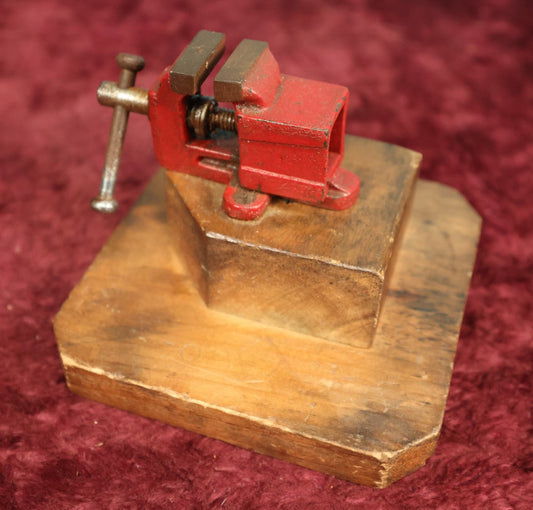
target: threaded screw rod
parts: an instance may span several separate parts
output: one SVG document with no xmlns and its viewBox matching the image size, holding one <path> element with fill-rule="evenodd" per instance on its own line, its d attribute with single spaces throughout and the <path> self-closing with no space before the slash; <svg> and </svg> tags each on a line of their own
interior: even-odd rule
<svg viewBox="0 0 533 510">
<path fill-rule="evenodd" d="M 206 96 L 196 95 L 190 97 L 186 121 L 189 128 L 194 131 L 195 135 L 200 138 L 208 138 L 211 133 L 217 129 L 233 132 L 237 132 L 235 113 L 233 110 L 220 108 L 217 103 L 213 98 Z"/>
</svg>

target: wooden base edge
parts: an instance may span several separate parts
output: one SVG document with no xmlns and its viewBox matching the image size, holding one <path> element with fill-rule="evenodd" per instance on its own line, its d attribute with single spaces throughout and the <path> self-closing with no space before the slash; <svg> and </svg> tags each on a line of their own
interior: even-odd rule
<svg viewBox="0 0 533 510">
<path fill-rule="evenodd" d="M 176 426 L 250 450 L 359 484 L 375 488 L 384 488 L 410 473 L 420 468 L 433 453 L 437 442 L 439 429 L 421 442 L 391 456 L 347 449 L 342 445 L 331 444 L 315 437 L 306 437 L 298 432 L 281 428 L 274 423 L 237 413 L 228 413 L 226 409 L 218 409 L 206 402 L 200 402 L 189 399 L 184 395 L 174 394 L 165 388 L 146 388 L 137 381 L 118 380 L 111 374 L 80 367 L 71 360 L 62 359 L 68 388 L 75 394 L 120 409 Z M 155 406 L 146 406 L 146 401 L 155 402 Z M 262 441 L 258 443 L 258 437 L 263 437 Z"/>
</svg>

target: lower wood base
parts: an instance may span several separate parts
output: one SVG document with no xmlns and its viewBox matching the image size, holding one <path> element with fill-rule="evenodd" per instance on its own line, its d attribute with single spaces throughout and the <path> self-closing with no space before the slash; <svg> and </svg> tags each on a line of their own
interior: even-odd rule
<svg viewBox="0 0 533 510">
<path fill-rule="evenodd" d="M 459 193 L 442 185 L 419 181 L 372 347 L 364 350 L 276 328 L 208 309 L 173 251 L 165 219 L 164 176 L 160 172 L 111 238 L 70 296 L 53 323 L 69 389 L 78 394 L 126 410 L 368 486 L 384 487 L 423 465 L 434 450 L 441 427 L 460 325 L 478 240 L 480 219 Z"/>
</svg>

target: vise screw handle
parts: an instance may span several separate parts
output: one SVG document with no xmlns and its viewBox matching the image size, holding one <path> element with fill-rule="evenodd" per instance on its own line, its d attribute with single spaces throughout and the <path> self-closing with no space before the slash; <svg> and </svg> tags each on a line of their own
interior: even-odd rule
<svg viewBox="0 0 533 510">
<path fill-rule="evenodd" d="M 114 197 L 114 192 L 117 179 L 119 166 L 127 125 L 129 114 L 129 110 L 123 105 L 116 103 L 114 107 L 112 119 L 101 182 L 100 191 L 97 197 L 92 200 L 91 205 L 95 210 L 105 213 L 112 213 L 116 211 L 118 204 Z M 128 89 L 134 85 L 137 72 L 141 71 L 145 67 L 145 62 L 142 57 L 125 53 L 121 53 L 115 58 L 121 70 L 117 85 L 119 89 Z"/>
</svg>

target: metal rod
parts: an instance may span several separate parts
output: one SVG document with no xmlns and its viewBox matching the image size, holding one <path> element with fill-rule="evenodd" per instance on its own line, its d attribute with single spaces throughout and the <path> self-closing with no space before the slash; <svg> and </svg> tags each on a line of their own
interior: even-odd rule
<svg viewBox="0 0 533 510">
<path fill-rule="evenodd" d="M 122 104 L 116 103 L 114 108 L 106 153 L 100 189 L 100 193 L 91 202 L 93 209 L 105 213 L 111 213 L 116 211 L 118 204 L 114 197 L 114 192 L 118 175 L 121 155 L 128 122 L 129 112 Z M 134 86 L 136 73 L 144 68 L 145 63 L 143 58 L 139 56 L 122 53 L 116 59 L 121 71 L 117 85 L 119 89 L 127 89 Z"/>
<path fill-rule="evenodd" d="M 98 88 L 97 93 L 97 97 L 98 101 L 101 105 L 114 107 L 120 105 L 130 112 L 133 112 L 148 115 L 149 105 L 148 90 L 136 87 L 131 87 L 127 89 L 121 89 L 115 82 L 107 81 L 103 81 Z"/>
</svg>

